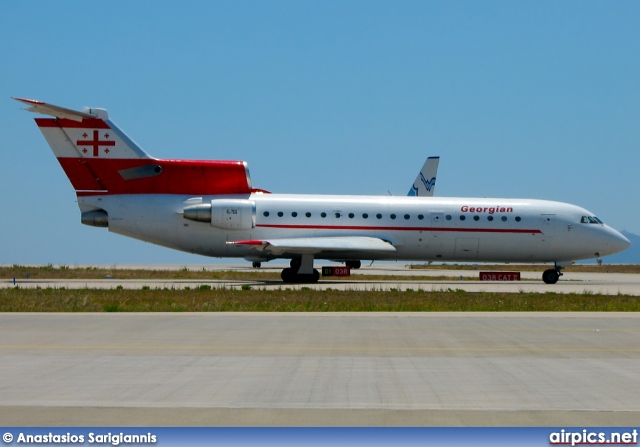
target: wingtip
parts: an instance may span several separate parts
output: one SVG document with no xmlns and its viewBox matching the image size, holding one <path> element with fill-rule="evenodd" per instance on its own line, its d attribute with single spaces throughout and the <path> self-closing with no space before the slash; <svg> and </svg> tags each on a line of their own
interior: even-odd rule
<svg viewBox="0 0 640 447">
<path fill-rule="evenodd" d="M 45 103 L 41 101 L 26 98 L 12 97 L 11 98 L 11 99 L 22 102 L 27 104 L 31 104 L 44 105 Z"/>
</svg>

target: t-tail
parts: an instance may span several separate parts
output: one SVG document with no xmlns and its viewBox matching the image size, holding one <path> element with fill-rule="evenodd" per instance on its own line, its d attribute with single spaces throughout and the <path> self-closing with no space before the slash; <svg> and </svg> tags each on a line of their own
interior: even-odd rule
<svg viewBox="0 0 640 447">
<path fill-rule="evenodd" d="M 412 196 L 430 197 L 434 195 L 437 172 L 439 161 L 439 157 L 428 157 L 407 195 Z"/>
<path fill-rule="evenodd" d="M 177 194 L 194 195 L 247 194 L 257 191 L 252 188 L 248 167 L 244 161 L 196 160 L 169 160 L 153 158 L 140 147 L 109 119 L 106 109 L 84 107 L 80 112 L 30 99 L 12 98 L 30 106 L 25 110 L 50 116 L 54 118 L 35 118 L 36 122 L 74 188 L 78 196 L 125 194 Z"/>
</svg>

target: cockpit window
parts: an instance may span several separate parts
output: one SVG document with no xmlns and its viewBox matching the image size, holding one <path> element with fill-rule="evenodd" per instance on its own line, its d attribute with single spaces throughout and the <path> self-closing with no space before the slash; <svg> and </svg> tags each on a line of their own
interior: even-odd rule
<svg viewBox="0 0 640 447">
<path fill-rule="evenodd" d="M 580 223 L 599 224 L 604 224 L 600 219 L 595 216 L 583 216 L 582 215 Z"/>
</svg>

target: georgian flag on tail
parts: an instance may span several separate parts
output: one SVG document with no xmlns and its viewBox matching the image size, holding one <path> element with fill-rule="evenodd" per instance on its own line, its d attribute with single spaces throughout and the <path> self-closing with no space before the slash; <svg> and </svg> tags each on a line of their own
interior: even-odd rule
<svg viewBox="0 0 640 447">
<path fill-rule="evenodd" d="M 196 160 L 173 160 L 157 159 L 150 156 L 109 119 L 106 109 L 84 107 L 81 112 L 31 99 L 12 98 L 28 105 L 27 111 L 48 115 L 54 118 L 35 118 L 36 122 L 78 195 L 115 194 L 179 194 L 192 195 L 247 194 L 266 191 L 253 189 L 247 165 L 244 161 Z"/>
<path fill-rule="evenodd" d="M 57 158 L 100 158 L 123 159 L 150 159 L 151 157 L 147 154 L 112 122 L 109 120 L 108 113 L 105 109 L 84 107 L 80 112 L 34 100 L 19 98 L 12 98 L 29 105 L 28 111 L 49 115 L 56 118 L 39 118 L 35 120 Z"/>
</svg>

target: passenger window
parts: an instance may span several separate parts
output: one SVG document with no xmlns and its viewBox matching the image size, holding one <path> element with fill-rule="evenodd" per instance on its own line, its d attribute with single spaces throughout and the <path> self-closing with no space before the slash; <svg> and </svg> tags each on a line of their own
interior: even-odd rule
<svg viewBox="0 0 640 447">
<path fill-rule="evenodd" d="M 405 220 L 406 220 L 410 219 L 410 215 L 409 214 L 405 214 L 404 216 Z"/>
<path fill-rule="evenodd" d="M 270 212 L 266 211 L 262 214 L 266 217 L 270 216 L 269 215 L 269 213 Z"/>
<path fill-rule="evenodd" d="M 379 219 L 383 218 L 382 217 L 382 216 L 379 212 L 377 215 L 376 213 L 376 218 Z"/>
<path fill-rule="evenodd" d="M 520 222 L 521 221 L 521 217 L 517 216 L 516 216 L 515 220 L 517 221 L 515 222 Z"/>
<path fill-rule="evenodd" d="M 279 212 L 276 214 L 280 217 L 284 216 L 283 215 L 283 212 Z"/>
<path fill-rule="evenodd" d="M 494 217 L 493 219 L 493 216 L 488 216 L 487 219 L 489 221 L 493 221 Z"/>
<path fill-rule="evenodd" d="M 365 219 L 369 218 L 368 217 L 368 214 L 367 213 L 363 213 L 362 217 Z"/>
<path fill-rule="evenodd" d="M 349 213 L 349 218 L 354 218 L 354 213 Z"/>
<path fill-rule="evenodd" d="M 425 217 L 421 214 L 419 214 L 418 217 L 419 220 L 423 220 L 424 218 Z"/>
<path fill-rule="evenodd" d="M 311 213 L 310 212 L 306 212 L 306 214 L 305 214 L 307 218 L 311 217 Z"/>
<path fill-rule="evenodd" d="M 295 217 L 293 218 L 297 217 L 297 212 L 293 212 L 291 213 L 292 217 Z"/>
<path fill-rule="evenodd" d="M 473 217 L 474 221 L 479 221 L 480 217 L 479 219 L 479 216 L 476 215 Z"/>
<path fill-rule="evenodd" d="M 396 217 L 396 215 L 394 214 L 392 214 L 390 215 L 391 219 L 395 219 Z"/>
<path fill-rule="evenodd" d="M 507 221 L 507 217 L 506 216 L 502 216 L 501 219 L 504 223 L 505 222 Z"/>
<path fill-rule="evenodd" d="M 322 212 L 321 215 L 322 218 L 326 218 L 327 214 L 324 212 Z"/>
<path fill-rule="evenodd" d="M 341 217 L 341 213 L 337 212 L 336 211 L 335 216 L 336 218 L 340 218 Z"/>
<path fill-rule="evenodd" d="M 461 221 L 463 221 L 467 218 L 466 217 L 465 215 L 461 215 L 460 218 Z"/>
<path fill-rule="evenodd" d="M 452 216 L 451 215 L 447 215 L 446 218 L 446 220 L 451 220 L 452 218 Z"/>
</svg>

